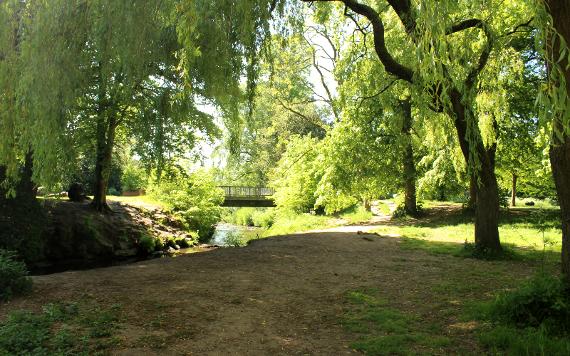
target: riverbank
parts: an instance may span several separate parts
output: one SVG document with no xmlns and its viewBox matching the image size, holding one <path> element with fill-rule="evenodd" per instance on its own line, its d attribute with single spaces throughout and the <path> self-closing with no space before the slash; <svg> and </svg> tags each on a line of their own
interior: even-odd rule
<svg viewBox="0 0 570 356">
<path fill-rule="evenodd" d="M 37 313 L 43 310 L 58 310 L 59 318 L 27 326 L 33 328 L 45 326 L 50 340 L 66 339 L 69 344 L 49 346 L 46 353 L 62 350 L 86 351 L 122 355 L 145 354 L 218 354 L 223 351 L 238 354 L 349 354 L 388 343 L 401 353 L 454 354 L 485 353 L 498 346 L 481 336 L 490 329 L 473 314 L 478 303 L 489 301 L 502 291 L 515 287 L 539 271 L 555 271 L 558 267 L 559 253 L 555 245 L 549 253 L 557 258 L 540 259 L 531 256 L 501 261 L 484 261 L 456 256 L 455 252 L 464 248 L 458 236 L 471 233 L 460 222 L 470 220 L 456 205 L 429 208 L 424 219 L 381 221 L 374 224 L 335 227 L 321 231 L 287 235 L 257 240 L 242 248 L 222 248 L 170 258 L 156 259 L 121 266 L 33 277 L 34 289 L 32 294 L 1 305 L 0 318 L 2 324 L 9 313 L 22 309 Z M 541 238 L 537 236 L 541 224 L 555 222 L 557 211 L 549 211 L 541 219 L 532 217 L 535 211 L 515 210 L 502 218 L 502 228 L 527 234 L 537 244 Z M 9 334 L 0 334 L 0 350 L 8 340 Z M 9 326 L 16 332 L 19 323 L 34 319 L 19 319 Z M 370 311 L 386 319 L 365 319 Z M 28 338 L 20 347 L 34 347 L 34 340 Z M 96 329 L 85 334 L 85 319 Z M 450 238 L 446 243 L 432 239 L 431 231 L 441 239 Z M 554 226 L 545 233 L 557 234 Z M 98 330 L 108 324 L 110 329 Z M 530 250 L 528 243 L 521 249 Z M 541 254 L 537 246 L 535 257 Z"/>
</svg>

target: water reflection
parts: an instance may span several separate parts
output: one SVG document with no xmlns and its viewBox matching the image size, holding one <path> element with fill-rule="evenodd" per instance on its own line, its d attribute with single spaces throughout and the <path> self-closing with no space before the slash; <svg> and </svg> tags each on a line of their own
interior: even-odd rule
<svg viewBox="0 0 570 356">
<path fill-rule="evenodd" d="M 225 223 L 221 223 L 216 226 L 215 232 L 209 244 L 227 247 L 242 246 L 246 245 L 249 240 L 255 239 L 260 237 L 262 233 L 262 229 L 254 227 L 248 227 Z"/>
</svg>

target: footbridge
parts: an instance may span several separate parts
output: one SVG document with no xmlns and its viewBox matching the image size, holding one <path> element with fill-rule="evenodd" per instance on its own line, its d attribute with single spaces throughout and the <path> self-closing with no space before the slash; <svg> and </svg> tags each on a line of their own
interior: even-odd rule
<svg viewBox="0 0 570 356">
<path fill-rule="evenodd" d="M 232 186 L 221 186 L 220 188 L 224 190 L 225 199 L 221 206 L 226 207 L 275 207 L 275 202 L 272 196 L 274 195 L 275 191 L 273 188 L 263 187 Z"/>
</svg>

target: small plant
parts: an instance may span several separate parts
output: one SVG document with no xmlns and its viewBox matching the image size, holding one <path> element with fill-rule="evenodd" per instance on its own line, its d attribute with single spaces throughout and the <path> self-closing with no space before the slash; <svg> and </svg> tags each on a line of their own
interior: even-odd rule
<svg viewBox="0 0 570 356">
<path fill-rule="evenodd" d="M 159 238 L 156 238 L 155 241 L 155 245 L 154 250 L 157 251 L 161 251 L 165 249 L 165 245 L 164 241 Z"/>
<path fill-rule="evenodd" d="M 522 328 L 531 327 L 544 327 L 549 333 L 566 334 L 570 333 L 570 288 L 566 285 L 562 279 L 541 273 L 540 273 L 514 291 L 505 293 L 498 296 L 492 307 L 492 316 L 499 321 Z"/>
<path fill-rule="evenodd" d="M 176 245 L 177 245 L 181 248 L 187 248 L 191 247 L 191 244 L 189 242 L 189 240 L 183 237 L 180 237 L 175 240 Z"/>
<path fill-rule="evenodd" d="M 4 250 L 0 250 L 0 301 L 7 300 L 16 295 L 25 293 L 31 290 L 32 282 L 28 276 L 28 272 L 24 263 L 16 260 L 15 253 Z"/>
<path fill-rule="evenodd" d="M 225 240 L 225 244 L 230 247 L 243 247 L 245 244 L 239 233 L 231 232 L 230 232 L 226 235 Z"/>
<path fill-rule="evenodd" d="M 484 318 L 494 322 L 480 334 L 480 342 L 490 349 L 490 353 L 495 354 L 530 355 L 565 355 L 570 354 L 570 303 L 570 287 L 561 279 L 541 272 L 515 290 L 500 294 L 494 302 L 486 304 L 483 312 Z"/>
<path fill-rule="evenodd" d="M 147 234 L 143 234 L 140 239 L 139 242 L 139 249 L 143 252 L 149 254 L 150 254 L 155 251 L 156 247 L 156 239 L 153 237 Z"/>
</svg>

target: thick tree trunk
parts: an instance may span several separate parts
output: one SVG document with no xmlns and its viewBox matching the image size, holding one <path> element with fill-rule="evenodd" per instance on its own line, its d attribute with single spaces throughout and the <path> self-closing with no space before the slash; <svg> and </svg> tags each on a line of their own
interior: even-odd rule
<svg viewBox="0 0 570 356">
<path fill-rule="evenodd" d="M 481 159 L 481 168 L 478 175 L 480 183 L 477 187 L 477 199 L 475 213 L 475 242 L 478 248 L 497 252 L 502 250 L 500 242 L 498 226 L 499 218 L 499 194 L 498 185 L 495 173 L 494 158 L 490 159 L 489 155 L 484 155 Z"/>
<path fill-rule="evenodd" d="M 564 127 L 560 120 L 556 119 L 553 126 L 553 140 L 550 152 L 550 159 L 554 178 L 561 210 L 562 238 L 562 271 L 568 283 L 570 283 L 570 137 L 568 134 L 569 127 Z M 566 0 L 546 0 L 547 7 L 553 19 L 553 24 L 558 33 L 564 38 L 567 44 L 570 44 L 570 3 Z M 568 66 L 567 56 L 559 64 L 564 70 L 564 74 L 566 81 L 566 92 L 570 98 L 570 70 Z M 555 60 L 559 57 L 559 49 L 560 43 L 557 41 L 553 43 Z"/>
<path fill-rule="evenodd" d="M 514 207 L 516 206 L 516 202 L 517 186 L 517 182 L 518 176 L 514 173 L 512 173 L 512 183 L 511 202 L 511 206 Z"/>
<path fill-rule="evenodd" d="M 495 172 L 495 157 L 496 145 L 486 148 L 482 140 L 479 132 L 474 133 L 472 143 L 467 140 L 467 121 L 468 117 L 474 118 L 474 113 L 467 111 L 471 109 L 465 107 L 462 101 L 462 96 L 458 90 L 454 89 L 449 91 L 452 104 L 452 112 L 450 112 L 450 116 L 454 117 L 454 123 L 456 128 L 461 149 L 468 165 L 470 161 L 470 148 L 477 154 L 480 165 L 479 172 L 471 172 L 471 189 L 475 190 L 476 201 L 475 204 L 475 244 L 480 249 L 494 252 L 498 252 L 502 251 L 500 240 L 498 227 L 499 215 L 499 194 L 498 185 Z"/>
<path fill-rule="evenodd" d="M 109 118 L 108 122 L 102 114 L 100 117 L 97 126 L 97 148 L 95 174 L 94 198 L 92 204 L 91 204 L 94 209 L 100 212 L 106 212 L 111 211 L 106 201 L 107 190 L 111 167 L 113 147 L 114 145 L 117 120 L 114 114 Z"/>
<path fill-rule="evenodd" d="M 414 216 L 418 214 L 417 208 L 416 187 L 416 171 L 411 133 L 413 120 L 411 110 L 411 104 L 409 100 L 401 102 L 403 118 L 402 132 L 404 141 L 403 156 L 402 155 L 403 163 L 405 199 L 405 209 L 407 214 Z"/>
<path fill-rule="evenodd" d="M 563 142 L 558 141 L 554 143 L 550 151 L 550 159 L 557 192 L 558 199 L 560 204 L 562 228 L 562 271 L 566 277 L 567 281 L 570 282 L 570 137 L 566 134 Z"/>
</svg>

